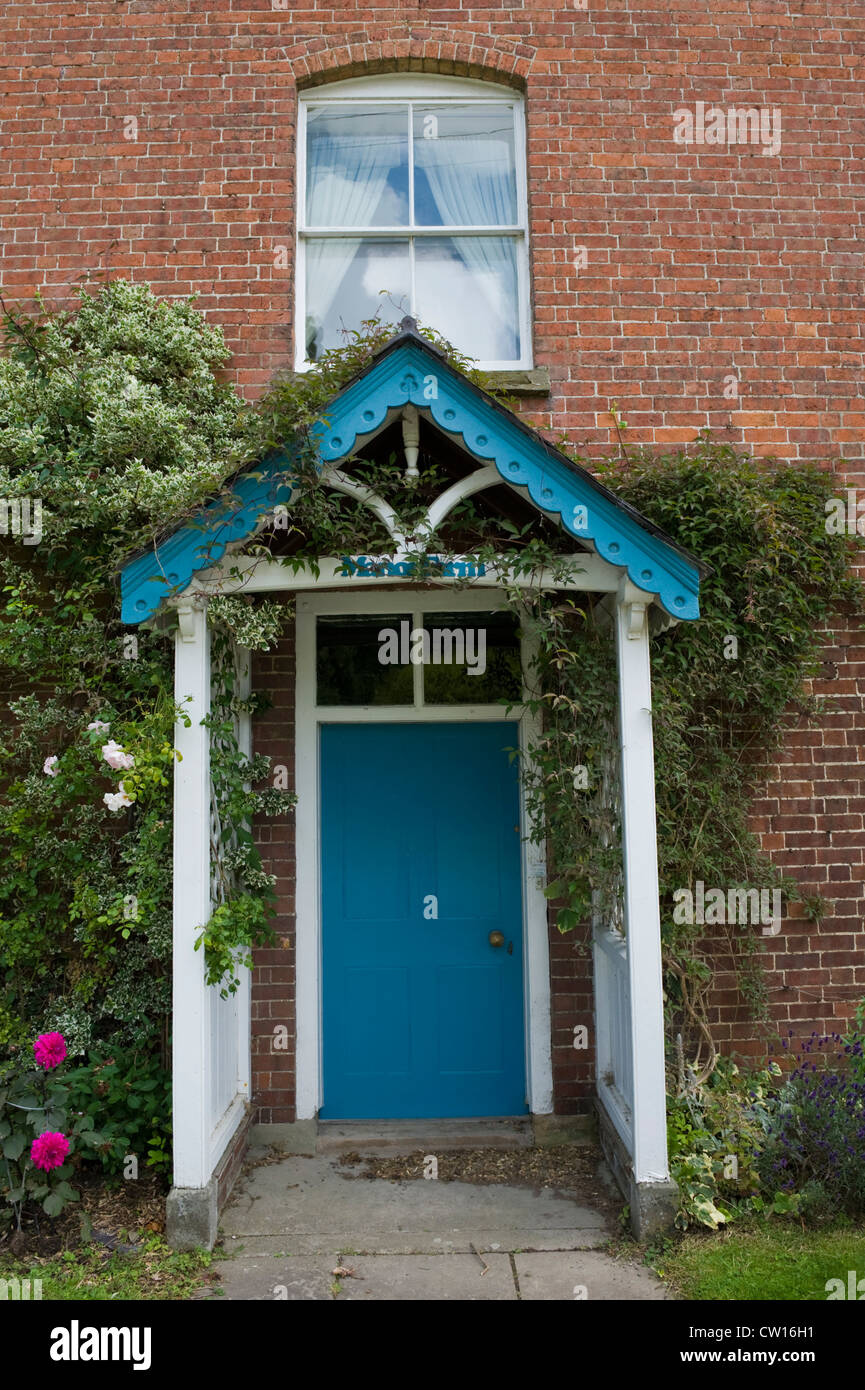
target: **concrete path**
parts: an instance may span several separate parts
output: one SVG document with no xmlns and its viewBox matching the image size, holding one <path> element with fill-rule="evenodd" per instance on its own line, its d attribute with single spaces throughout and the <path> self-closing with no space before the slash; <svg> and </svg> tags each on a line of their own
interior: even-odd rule
<svg viewBox="0 0 865 1390">
<path fill-rule="evenodd" d="M 430 1180 L 393 1181 L 352 1176 L 363 1170 L 341 1165 L 334 1156 L 319 1154 L 266 1159 L 243 1175 L 222 1219 L 224 1258 L 213 1265 L 221 1281 L 202 1296 L 241 1300 L 483 1300 L 664 1299 L 671 1295 L 645 1267 L 613 1259 L 601 1249 L 613 1234 L 604 1216 L 568 1193 L 557 1190 Z"/>
</svg>

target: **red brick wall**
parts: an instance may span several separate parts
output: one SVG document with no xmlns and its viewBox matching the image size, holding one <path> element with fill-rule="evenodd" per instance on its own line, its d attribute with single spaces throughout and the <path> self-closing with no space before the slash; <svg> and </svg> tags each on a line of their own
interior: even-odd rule
<svg viewBox="0 0 865 1390">
<path fill-rule="evenodd" d="M 704 0 L 698 7 L 662 0 L 589 0 L 585 11 L 570 3 L 333 4 L 224 0 L 12 0 L 0 20 L 0 224 L 3 228 L 0 281 L 13 299 L 43 287 L 49 300 L 66 299 L 77 277 L 93 269 L 134 276 L 171 295 L 200 291 L 202 308 L 226 329 L 240 386 L 253 394 L 292 359 L 292 267 L 275 269 L 275 246 L 293 247 L 296 84 L 402 66 L 510 80 L 526 89 L 536 360 L 552 370 L 553 397 L 531 413 L 591 450 L 610 443 L 609 402 L 616 399 L 635 440 L 661 444 L 689 440 L 707 424 L 733 441 L 792 457 L 862 456 L 861 347 L 862 203 L 855 198 L 865 153 L 861 111 L 863 27 L 861 0 L 802 0 L 795 13 L 781 0 Z M 756 146 L 675 145 L 673 111 L 699 101 L 780 108 L 782 153 L 768 158 Z M 742 381 L 738 402 L 723 398 L 724 377 L 733 371 Z M 573 256 L 584 245 L 590 262 L 577 276 Z"/>
<path fill-rule="evenodd" d="M 595 1089 L 595 1030 L 592 961 L 588 938 L 582 930 L 562 935 L 551 920 L 549 928 L 551 993 L 552 1058 L 554 1109 L 557 1114 L 583 1113 L 590 1108 Z M 584 1026 L 588 1032 L 577 1036 L 576 1042 L 587 1038 L 588 1047 L 575 1047 L 575 1026 Z M 550 919 L 556 915 L 551 909 Z"/>
<path fill-rule="evenodd" d="M 277 875 L 276 945 L 256 951 L 252 990 L 252 1089 L 257 1123 L 283 1123 L 295 1120 L 295 1055 L 296 1051 L 295 974 L 295 894 L 296 875 L 294 815 L 259 819 L 254 831 L 265 871 Z M 272 758 L 271 771 L 281 766 L 288 770 L 288 789 L 295 790 L 295 668 L 294 623 L 288 621 L 283 639 L 272 652 L 255 654 L 252 671 L 252 690 L 268 693 L 272 705 L 255 718 L 253 725 L 253 750 Z"/>
<path fill-rule="evenodd" d="M 809 685 L 835 712 L 822 716 L 819 727 L 795 727 L 787 735 L 777 764 L 754 806 L 752 824 L 771 860 L 797 880 L 806 898 L 823 898 L 825 915 L 815 922 L 800 903 L 786 903 L 781 933 L 763 938 L 770 1021 L 767 1027 L 757 1029 L 736 995 L 733 961 L 722 954 L 715 954 L 715 993 L 710 1014 L 711 1028 L 723 1050 L 754 1056 L 765 1052 L 764 1035 L 791 1030 L 797 1039 L 815 1030 L 823 1034 L 842 1030 L 854 1015 L 856 1003 L 865 997 L 865 931 L 862 912 L 865 893 L 865 792 L 861 751 L 865 736 L 865 645 L 861 629 L 836 631 L 826 649 L 822 677 Z"/>
</svg>

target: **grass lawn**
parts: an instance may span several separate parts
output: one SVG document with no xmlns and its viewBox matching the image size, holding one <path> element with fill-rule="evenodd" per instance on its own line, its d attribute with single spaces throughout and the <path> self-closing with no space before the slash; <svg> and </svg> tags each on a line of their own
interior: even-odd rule
<svg viewBox="0 0 865 1390">
<path fill-rule="evenodd" d="M 826 1282 L 840 1277 L 846 1289 L 848 1270 L 857 1270 L 857 1279 L 865 1279 L 865 1227 L 850 1225 L 804 1231 L 796 1225 L 770 1222 L 756 1226 L 734 1228 L 726 1233 L 687 1234 L 660 1252 L 653 1251 L 647 1261 L 686 1300 L 783 1300 L 788 1301 L 827 1300 Z"/>
<path fill-rule="evenodd" d="M 135 1254 L 109 1253 L 97 1246 L 87 1245 L 46 1258 L 15 1259 L 10 1256 L 0 1257 L 0 1279 L 41 1280 L 42 1301 L 86 1300 L 116 1301 L 133 1300 L 182 1300 L 190 1298 L 207 1274 L 213 1256 L 206 1252 L 178 1252 L 170 1249 L 161 1237 L 154 1235 L 142 1243 L 141 1251 Z"/>
</svg>

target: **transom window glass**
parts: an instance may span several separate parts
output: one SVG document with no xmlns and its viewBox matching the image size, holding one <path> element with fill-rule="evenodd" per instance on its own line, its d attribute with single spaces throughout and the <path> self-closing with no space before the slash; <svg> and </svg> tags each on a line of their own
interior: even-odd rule
<svg viewBox="0 0 865 1390">
<path fill-rule="evenodd" d="M 529 365 L 526 208 L 521 103 L 517 97 L 482 83 L 426 78 L 409 83 L 404 77 L 395 86 L 380 78 L 348 83 L 311 94 L 302 102 L 298 290 L 298 328 L 304 361 L 315 361 L 325 350 L 343 343 L 343 332 L 374 316 L 395 325 L 408 313 L 440 331 L 462 351 L 487 366 Z M 376 87 L 367 100 L 358 94 Z"/>
<path fill-rule="evenodd" d="M 319 617 L 317 621 L 316 700 L 319 706 L 441 705 L 494 704 L 506 699 L 515 703 L 523 698 L 518 624 L 514 615 L 504 611 L 405 613 Z"/>
</svg>

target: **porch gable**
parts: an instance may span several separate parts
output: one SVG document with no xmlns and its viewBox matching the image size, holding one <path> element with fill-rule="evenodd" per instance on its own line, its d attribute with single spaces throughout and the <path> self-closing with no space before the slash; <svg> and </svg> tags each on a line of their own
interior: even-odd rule
<svg viewBox="0 0 865 1390">
<path fill-rule="evenodd" d="M 325 418 L 313 430 L 323 469 L 348 458 L 409 406 L 485 465 L 494 467 L 503 482 L 530 499 L 536 509 L 558 522 L 580 545 L 611 565 L 673 619 L 689 621 L 698 618 L 701 564 L 640 514 L 481 389 L 448 365 L 440 352 L 419 335 L 412 320 L 403 320 L 400 332 L 332 402 Z M 212 501 L 196 518 L 149 551 L 129 561 L 121 572 L 122 620 L 135 626 L 153 617 L 166 598 L 182 594 L 196 573 L 217 565 L 227 548 L 244 541 L 277 506 L 291 504 L 293 455 L 290 442 L 236 478 L 229 494 Z"/>
</svg>

